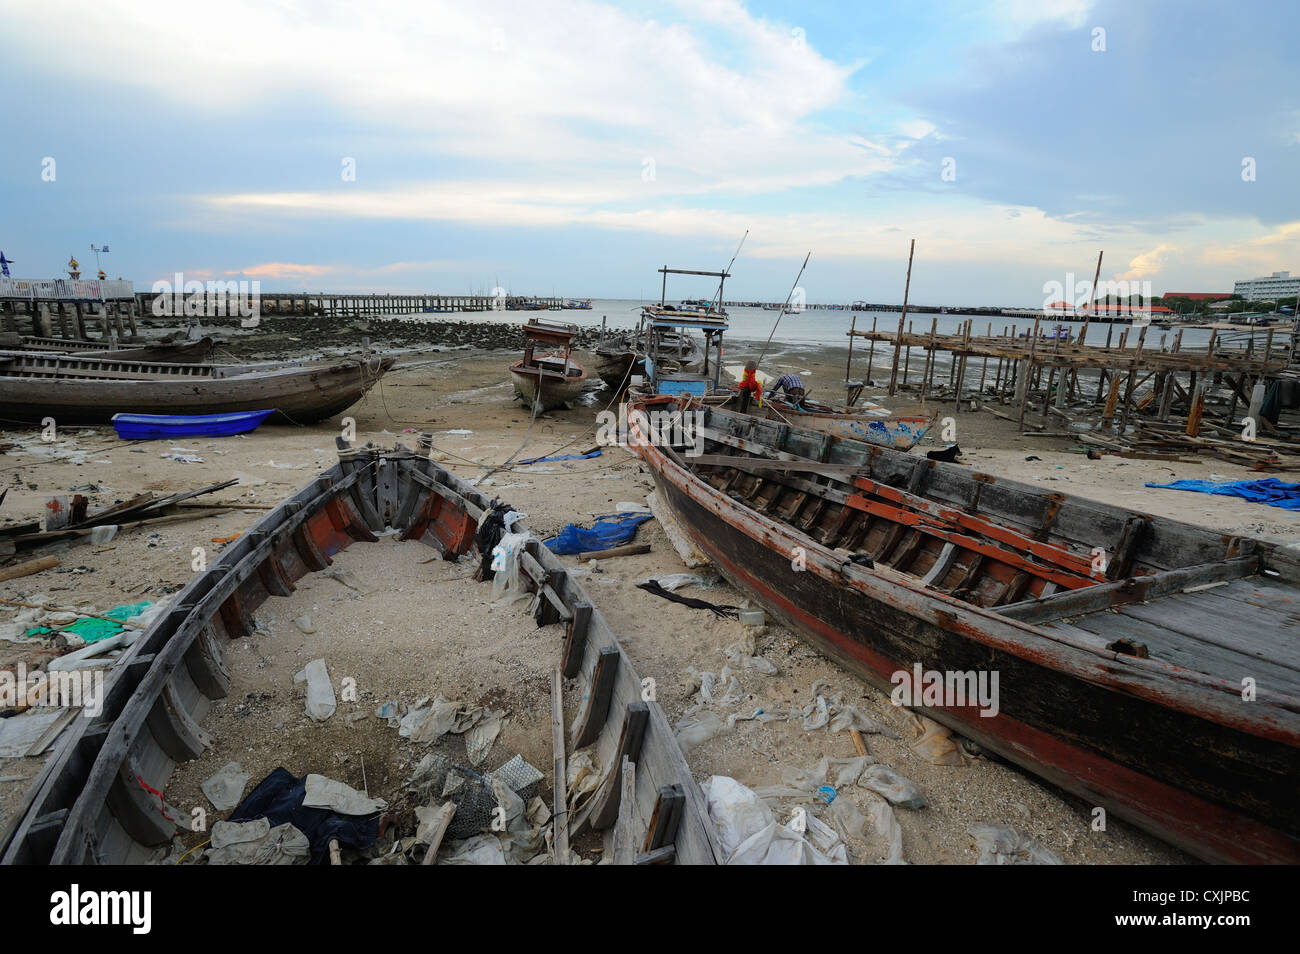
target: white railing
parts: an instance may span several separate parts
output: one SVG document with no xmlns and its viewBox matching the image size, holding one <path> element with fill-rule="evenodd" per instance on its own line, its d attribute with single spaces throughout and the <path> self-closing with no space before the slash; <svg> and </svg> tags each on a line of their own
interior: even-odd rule
<svg viewBox="0 0 1300 954">
<path fill-rule="evenodd" d="M 125 280 L 74 280 L 70 279 L 28 280 L 0 276 L 0 297 L 8 298 L 96 301 L 106 300 L 133 299 L 135 294 L 133 282 Z"/>
</svg>

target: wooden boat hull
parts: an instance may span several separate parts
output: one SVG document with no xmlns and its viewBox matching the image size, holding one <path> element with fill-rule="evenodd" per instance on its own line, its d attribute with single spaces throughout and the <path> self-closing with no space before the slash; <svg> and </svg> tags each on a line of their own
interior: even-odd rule
<svg viewBox="0 0 1300 954">
<path fill-rule="evenodd" d="M 74 354 L 85 357 L 99 357 L 130 361 L 182 363 L 201 363 L 207 361 L 213 350 L 214 342 L 211 337 L 173 342 L 161 342 L 145 345 L 129 345 L 113 349 L 106 347 L 102 341 L 88 341 L 24 336 L 18 346 L 21 350 Z"/>
<path fill-rule="evenodd" d="M 627 338 L 620 344 L 611 344 L 593 349 L 593 370 L 609 386 L 615 388 L 627 388 L 633 375 L 646 376 L 644 340 L 639 338 L 634 346 L 627 344 Z M 694 374 L 703 372 L 705 356 L 694 339 L 687 337 L 688 347 L 682 360 L 665 360 L 666 371 Z"/>
<path fill-rule="evenodd" d="M 682 465 L 688 460 L 647 444 L 636 449 L 652 468 L 660 495 L 691 540 L 731 583 L 851 672 L 888 693 L 897 686 L 897 674 L 920 664 L 925 672 L 999 672 L 999 711 L 989 718 L 973 706 L 916 706 L 921 712 L 1030 771 L 1204 859 L 1217 862 L 1292 863 L 1300 862 L 1300 815 L 1294 794 L 1300 773 L 1300 700 L 1280 695 L 1252 710 L 1241 703 L 1241 685 L 1204 679 L 1157 660 L 1135 660 L 1100 645 L 1073 644 L 1042 628 L 919 586 L 886 570 L 864 568 L 788 523 L 741 504 Z M 876 451 L 899 474 L 908 472 L 890 451 Z M 913 464 L 934 472 L 955 466 L 921 460 Z M 764 509 L 781 513 L 788 502 L 777 496 Z M 1001 495 L 1024 486 L 999 481 Z"/>
<path fill-rule="evenodd" d="M 276 413 L 269 420 L 280 423 L 307 424 L 333 417 L 359 401 L 385 372 L 395 364 L 394 358 L 386 357 L 315 366 L 282 366 L 221 377 L 201 375 L 163 374 L 151 377 L 144 370 L 139 379 L 41 377 L 9 375 L 0 368 L 0 420 L 37 424 L 49 416 L 60 425 L 96 425 L 110 423 L 114 413 L 155 414 L 219 414 L 275 408 Z"/>
<path fill-rule="evenodd" d="M 516 391 L 530 407 L 539 402 L 542 410 L 552 410 L 568 406 L 580 397 L 585 387 L 587 376 L 584 368 L 580 376 L 561 377 L 523 366 L 522 362 L 518 362 L 510 367 L 510 375 Z M 576 361 L 571 360 L 572 364 L 577 365 Z"/>
<path fill-rule="evenodd" d="M 352 448 L 340 440 L 340 461 L 264 516 L 178 593 L 171 608 L 148 628 L 109 675 L 99 716 L 74 719 L 29 789 L 19 813 L 0 837 L 0 864 L 116 864 L 156 862 L 177 830 L 177 818 L 163 802 L 174 765 L 202 754 L 206 741 L 200 724 L 212 701 L 227 696 L 232 679 L 223 662 L 224 646 L 253 632 L 253 613 L 273 596 L 287 596 L 301 577 L 328 567 L 337 553 L 356 542 L 375 542 L 387 526 L 402 530 L 400 539 L 423 542 L 449 560 L 479 555 L 474 536 L 492 501 L 427 458 L 428 450 Z M 567 752 L 591 746 L 604 770 L 595 795 L 569 815 L 560 783 L 553 816 L 569 827 L 555 830 L 557 840 L 589 830 L 605 836 L 608 855 L 632 863 L 716 864 L 719 848 L 703 799 L 659 705 L 641 700 L 641 677 L 585 591 L 546 547 L 530 542 L 520 577 L 539 595 L 538 626 L 559 623 L 564 647 L 558 667 L 586 702 L 566 734 L 561 723 L 552 780 L 564 777 Z M 631 803 L 621 802 L 624 755 L 635 769 Z"/>
</svg>

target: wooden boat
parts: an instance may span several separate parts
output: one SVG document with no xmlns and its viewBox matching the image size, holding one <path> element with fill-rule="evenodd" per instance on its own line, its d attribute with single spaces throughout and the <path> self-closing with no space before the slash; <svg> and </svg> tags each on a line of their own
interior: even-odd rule
<svg viewBox="0 0 1300 954">
<path fill-rule="evenodd" d="M 255 611 L 273 597 L 291 594 L 298 579 L 329 566 L 337 553 L 390 527 L 452 560 L 468 555 L 480 560 L 478 530 L 494 502 L 428 459 L 431 437 L 423 437 L 420 454 L 405 448 L 351 447 L 339 438 L 340 461 L 265 515 L 177 593 L 169 609 L 141 634 L 107 676 L 100 715 L 72 719 L 0 839 L 0 862 L 7 864 L 126 864 L 158 860 L 187 814 L 167 809 L 167 783 L 176 763 L 198 757 L 209 741 L 200 725 L 212 701 L 227 696 L 232 678 L 222 659 L 230 642 L 253 632 Z M 607 855 L 619 862 L 713 864 L 720 851 L 703 799 L 658 703 L 641 701 L 641 678 L 591 599 L 550 551 L 533 539 L 520 557 L 521 580 L 538 598 L 538 625 L 555 629 L 558 666 L 552 682 L 555 753 L 552 778 L 557 861 L 567 862 L 569 839 L 590 831 L 605 836 Z M 600 786 L 586 802 L 567 805 L 563 781 L 568 753 L 590 746 L 603 770 Z M 560 704 L 561 677 L 574 680 L 581 706 L 566 733 Z"/>
<path fill-rule="evenodd" d="M 517 392 L 530 406 L 539 405 L 541 410 L 549 410 L 565 406 L 580 396 L 586 384 L 587 372 L 572 356 L 572 340 L 577 334 L 577 327 L 570 325 L 556 325 L 534 320 L 523 326 L 525 337 L 525 350 L 523 358 L 510 366 L 510 376 Z M 558 349 L 541 355 L 536 354 L 538 345 Z"/>
<path fill-rule="evenodd" d="M 115 413 L 168 414 L 219 414 L 275 408 L 274 421 L 305 424 L 332 417 L 354 404 L 395 364 L 396 358 L 375 356 L 321 364 L 243 365 L 177 364 L 154 362 L 135 362 L 64 354 L 0 351 L 0 420 L 35 424 L 50 416 L 60 425 L 106 425 Z"/>
<path fill-rule="evenodd" d="M 889 417 L 889 411 L 876 405 L 860 408 L 851 408 L 806 400 L 798 407 L 783 399 L 766 399 L 762 408 L 751 406 L 750 412 L 774 420 L 836 436 L 859 440 L 872 444 L 907 451 L 916 445 L 936 422 L 937 416 L 927 418 L 914 416 Z"/>
<path fill-rule="evenodd" d="M 645 331 L 634 334 L 630 333 L 612 338 L 592 349 L 594 359 L 593 368 L 606 384 L 615 388 L 626 388 L 633 375 L 646 376 L 645 357 L 648 349 Z M 664 332 L 662 348 L 672 356 L 666 359 L 660 357 L 669 371 L 701 374 L 705 361 L 705 354 L 697 339 L 688 333 Z"/>
<path fill-rule="evenodd" d="M 209 337 L 195 339 L 161 340 L 147 344 L 132 344 L 115 348 L 106 347 L 104 340 L 89 340 L 31 336 L 14 336 L 14 342 L 0 341 L 0 347 L 26 351 L 67 353 L 87 357 L 99 357 L 121 360 L 178 363 L 194 363 L 207 361 L 214 349 L 214 340 Z"/>
<path fill-rule="evenodd" d="M 920 700 L 919 711 L 1028 770 L 1208 861 L 1300 863 L 1300 645 L 1300 560 L 1295 549 L 1134 512 L 795 426 L 704 406 L 704 454 L 691 458 L 647 443 L 635 449 L 653 470 L 659 493 L 690 539 L 734 585 L 852 672 L 888 692 L 915 679 L 908 673 L 999 674 L 997 713 L 947 697 Z M 644 400 L 635 408 L 647 412 L 677 406 L 665 398 Z"/>
</svg>

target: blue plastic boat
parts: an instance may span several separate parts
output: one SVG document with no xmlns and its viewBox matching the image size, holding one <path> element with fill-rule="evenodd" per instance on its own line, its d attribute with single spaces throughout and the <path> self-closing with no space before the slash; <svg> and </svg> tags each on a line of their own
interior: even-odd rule
<svg viewBox="0 0 1300 954">
<path fill-rule="evenodd" d="M 275 409 L 207 415 L 160 415 L 117 413 L 111 419 L 119 438 L 127 440 L 152 440 L 199 436 L 216 437 L 233 435 L 248 432 L 257 428 Z"/>
</svg>

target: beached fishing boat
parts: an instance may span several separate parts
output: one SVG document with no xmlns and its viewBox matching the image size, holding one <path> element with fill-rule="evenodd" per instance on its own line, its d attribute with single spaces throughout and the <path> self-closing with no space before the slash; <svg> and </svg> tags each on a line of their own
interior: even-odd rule
<svg viewBox="0 0 1300 954">
<path fill-rule="evenodd" d="M 431 437 L 423 437 L 419 454 L 407 448 L 352 447 L 339 438 L 339 461 L 265 515 L 176 593 L 169 608 L 132 642 L 107 676 L 99 714 L 72 718 L 0 838 L 0 862 L 7 864 L 134 864 L 160 860 L 189 814 L 168 806 L 168 781 L 176 764 L 199 757 L 211 741 L 201 724 L 212 702 L 229 694 L 233 678 L 222 659 L 232 641 L 254 632 L 254 613 L 273 597 L 287 596 L 303 576 L 328 568 L 338 553 L 356 542 L 375 542 L 388 527 L 401 531 L 400 539 L 424 543 L 448 561 L 468 557 L 479 563 L 500 537 L 502 506 L 492 513 L 493 501 L 428 459 Z M 591 831 L 604 838 L 606 856 L 622 864 L 714 864 L 720 851 L 702 796 L 658 703 L 642 701 L 642 679 L 589 596 L 549 550 L 533 538 L 518 555 L 520 582 L 538 597 L 537 620 L 557 637 L 557 671 L 552 681 L 555 750 L 551 776 L 554 861 L 567 864 L 569 839 Z M 565 779 L 568 754 L 582 748 L 595 754 L 601 776 L 595 792 L 583 802 L 567 803 Z M 576 680 L 576 698 L 582 700 L 566 732 L 561 709 L 561 677 Z"/>
<path fill-rule="evenodd" d="M 734 585 L 851 672 L 888 692 L 916 686 L 912 707 L 1027 770 L 1208 861 L 1300 863 L 1300 645 L 1300 561 L 1295 548 L 1210 531 L 812 430 L 705 406 L 692 409 L 703 415 L 704 454 L 693 457 L 645 443 L 635 449 L 653 470 L 659 493 L 689 538 Z M 953 692 L 956 684 L 996 677 L 996 711 Z M 635 406 L 644 412 L 678 408 L 672 398 L 647 398 Z M 936 679 L 947 692 L 920 693 Z"/>
<path fill-rule="evenodd" d="M 50 416 L 61 426 L 107 424 L 116 413 L 159 414 L 221 414 L 274 408 L 273 421 L 304 424 L 332 417 L 356 403 L 396 363 L 396 358 L 373 356 L 322 364 L 240 365 L 182 364 L 130 361 L 54 353 L 0 351 L 0 420 L 36 424 Z"/>
<path fill-rule="evenodd" d="M 586 384 L 587 372 L 572 356 L 572 340 L 578 334 L 576 326 L 550 324 L 534 320 L 523 326 L 525 337 L 525 350 L 523 358 L 509 366 L 510 376 L 517 392 L 530 406 L 537 404 L 543 411 L 565 406 L 580 396 Z M 537 347 L 555 349 L 543 354 L 537 354 Z"/>
<path fill-rule="evenodd" d="M 593 369 L 611 388 L 627 387 L 633 375 L 646 377 L 645 357 L 648 350 L 647 335 L 644 329 L 637 333 L 614 336 L 598 344 L 592 351 L 594 357 Z M 702 372 L 705 361 L 705 353 L 696 337 L 688 333 L 669 330 L 662 335 L 662 360 L 668 369 L 694 374 Z"/>
<path fill-rule="evenodd" d="M 212 338 L 165 340 L 144 344 L 134 343 L 113 348 L 102 340 L 66 339 L 62 338 L 12 335 L 12 342 L 0 338 L 0 347 L 23 351 L 68 353 L 86 357 L 101 357 L 119 360 L 182 363 L 194 363 L 206 361 L 213 351 L 214 343 Z"/>
</svg>

